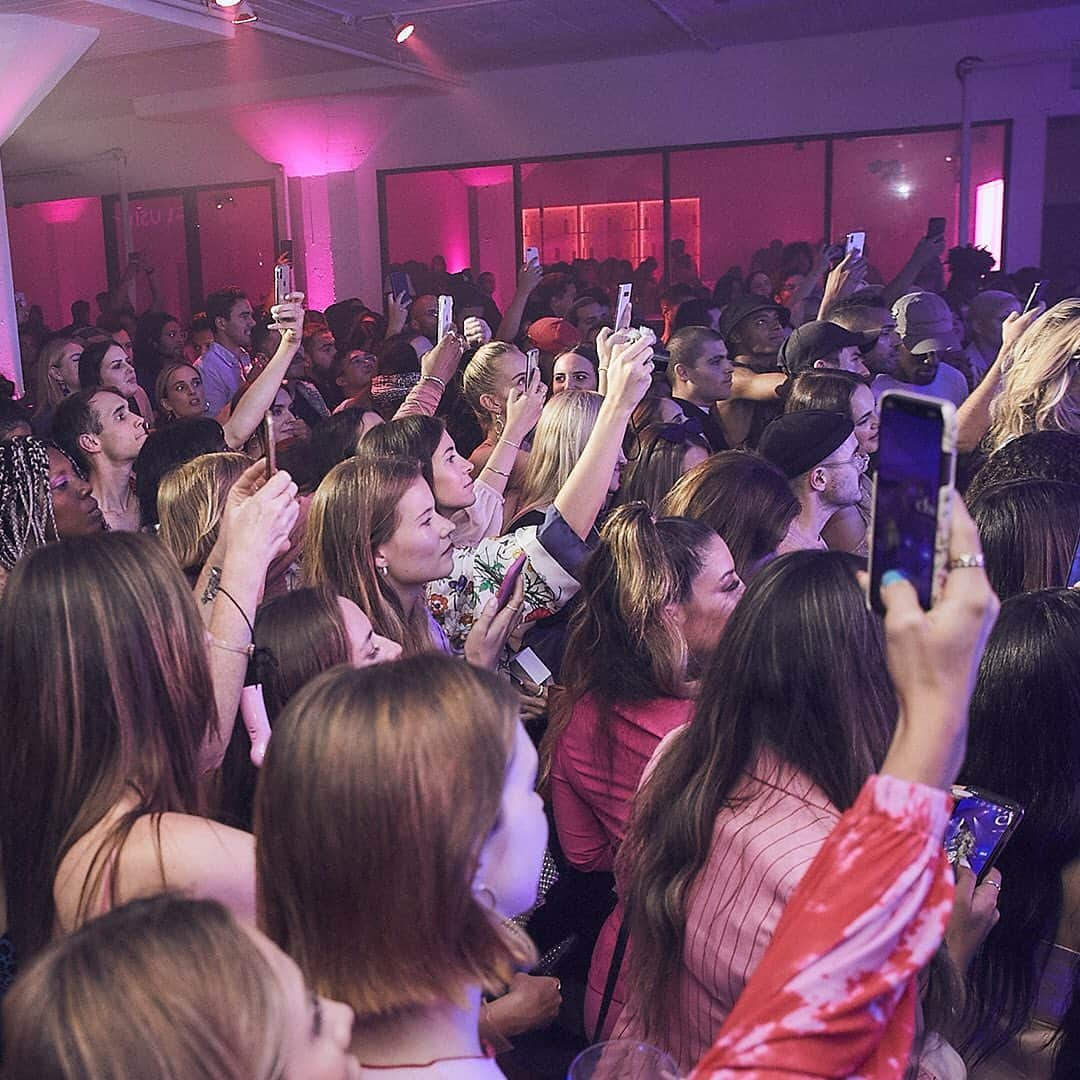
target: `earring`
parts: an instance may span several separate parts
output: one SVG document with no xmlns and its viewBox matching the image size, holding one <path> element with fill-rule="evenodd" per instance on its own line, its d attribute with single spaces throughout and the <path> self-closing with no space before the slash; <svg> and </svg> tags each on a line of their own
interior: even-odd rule
<svg viewBox="0 0 1080 1080">
<path fill-rule="evenodd" d="M 388 566 L 384 564 L 385 565 L 378 566 L 378 572 L 385 578 L 388 574 Z"/>
<path fill-rule="evenodd" d="M 489 898 L 488 905 L 494 911 L 497 906 L 497 897 L 495 893 L 491 888 L 484 884 L 480 883 L 474 887 L 474 894 L 478 897 Z"/>
</svg>

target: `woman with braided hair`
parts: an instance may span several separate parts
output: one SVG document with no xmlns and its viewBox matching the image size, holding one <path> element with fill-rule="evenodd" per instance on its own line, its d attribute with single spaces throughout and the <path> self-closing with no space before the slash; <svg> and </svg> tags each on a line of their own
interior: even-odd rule
<svg viewBox="0 0 1080 1080">
<path fill-rule="evenodd" d="M 0 443 L 0 592 L 2 592 L 8 573 L 25 553 L 62 538 L 92 534 L 104 530 L 105 522 L 90 485 L 79 473 L 69 458 L 57 448 L 32 437 L 23 437 Z"/>
</svg>

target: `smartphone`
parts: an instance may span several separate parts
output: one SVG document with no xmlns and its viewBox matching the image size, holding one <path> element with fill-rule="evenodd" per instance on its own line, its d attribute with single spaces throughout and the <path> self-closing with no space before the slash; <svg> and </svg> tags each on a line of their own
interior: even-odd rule
<svg viewBox="0 0 1080 1080">
<path fill-rule="evenodd" d="M 526 265 L 532 262 L 536 262 L 539 267 L 540 263 L 540 255 L 539 248 L 534 246 L 528 246 L 524 248 L 524 261 Z"/>
<path fill-rule="evenodd" d="M 292 261 L 293 247 L 291 240 L 284 240 L 274 268 L 274 304 L 282 304 L 294 290 L 294 278 Z"/>
<path fill-rule="evenodd" d="M 262 766 L 271 733 L 271 729 L 261 684 L 244 685 L 241 692 L 240 709 L 244 725 L 248 733 L 251 745 L 249 755 L 252 763 L 257 769 Z"/>
<path fill-rule="evenodd" d="M 1032 310 L 1041 300 L 1041 296 L 1045 283 L 1044 281 L 1036 281 L 1034 285 L 1023 309 L 1023 315 Z"/>
<path fill-rule="evenodd" d="M 619 284 L 618 296 L 614 326 L 615 331 L 629 329 L 632 312 L 631 296 L 632 292 L 632 283 Z"/>
<path fill-rule="evenodd" d="M 406 304 L 413 299 L 409 286 L 409 281 L 407 273 L 399 270 L 390 272 L 389 277 L 390 291 L 396 297 L 401 297 L 403 293 Z"/>
<path fill-rule="evenodd" d="M 846 256 L 855 251 L 857 257 L 865 254 L 865 249 L 866 235 L 865 231 L 854 231 L 846 234 L 844 244 L 844 255 Z"/>
<path fill-rule="evenodd" d="M 453 326 L 453 300 L 451 296 L 443 294 L 438 297 L 438 306 L 437 341 L 441 341 Z"/>
<path fill-rule="evenodd" d="M 954 784 L 951 790 L 956 802 L 945 831 L 945 848 L 949 861 L 954 865 L 963 857 L 976 876 L 976 884 L 981 883 L 1022 820 L 1025 811 L 1019 804 L 984 790 Z"/>
<path fill-rule="evenodd" d="M 262 439 L 265 449 L 265 475 L 268 480 L 276 471 L 276 446 L 274 436 L 273 414 L 268 410 L 264 415 L 261 425 Z"/>
<path fill-rule="evenodd" d="M 532 383 L 533 373 L 539 366 L 540 353 L 539 349 L 533 348 L 526 351 L 526 361 L 525 384 L 524 388 L 528 390 Z"/>
<path fill-rule="evenodd" d="M 955 406 L 946 400 L 889 390 L 881 398 L 878 467 L 874 482 L 869 561 L 869 604 L 874 611 L 885 614 L 880 595 L 881 576 L 888 571 L 900 571 L 911 582 L 924 609 L 932 607 L 944 583 L 948 554 L 949 522 L 955 480 L 957 426 Z"/>
<path fill-rule="evenodd" d="M 509 659 L 508 672 L 512 678 L 521 685 L 527 681 L 541 687 L 553 679 L 553 674 L 531 648 L 526 647 Z"/>
<path fill-rule="evenodd" d="M 497 593 L 496 600 L 497 610 L 502 610 L 510 600 L 517 582 L 523 571 L 527 560 L 527 554 L 523 551 L 511 562 L 506 571 Z"/>
<path fill-rule="evenodd" d="M 943 217 L 930 217 L 928 223 L 926 237 L 931 240 L 943 239 L 945 235 L 946 225 L 946 219 Z"/>
<path fill-rule="evenodd" d="M 1078 538 L 1077 544 L 1074 550 L 1074 554 L 1066 585 L 1069 588 L 1080 588 L 1080 538 Z"/>
</svg>

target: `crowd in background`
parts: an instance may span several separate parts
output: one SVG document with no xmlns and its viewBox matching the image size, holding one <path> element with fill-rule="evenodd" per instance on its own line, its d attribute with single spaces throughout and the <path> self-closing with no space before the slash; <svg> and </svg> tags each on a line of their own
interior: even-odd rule
<svg viewBox="0 0 1080 1080">
<path fill-rule="evenodd" d="M 72 324 L 51 333 L 31 303 L 19 307 L 25 395 L 0 395 L 0 950 L 5 1077 L 137 1077 L 558 1076 L 585 1044 L 607 1038 L 650 1042 L 695 1076 L 1070 1077 L 1080 1050 L 1080 742 L 1080 594 L 1072 589 L 1080 528 L 1080 303 L 1032 267 L 1006 275 L 986 252 L 924 236 L 889 282 L 857 246 L 774 242 L 709 286 L 678 239 L 666 261 L 524 262 L 515 283 L 432 260 L 389 266 L 380 305 L 344 297 L 320 312 L 288 298 L 215 289 L 198 313 L 168 312 L 147 259 L 133 254 L 116 289 L 71 304 Z M 901 575 L 884 581 L 885 620 L 866 605 L 866 565 L 883 393 L 894 388 L 934 396 L 955 406 L 960 457 L 946 588 L 928 614 Z M 987 876 L 948 866 L 941 841 L 956 778 L 1022 804 L 1024 821 Z M 136 313 L 127 288 L 139 274 L 151 281 L 152 306 Z M 631 285 L 630 329 L 616 325 L 622 284 Z M 439 330 L 440 296 L 453 298 L 453 326 Z"/>
</svg>

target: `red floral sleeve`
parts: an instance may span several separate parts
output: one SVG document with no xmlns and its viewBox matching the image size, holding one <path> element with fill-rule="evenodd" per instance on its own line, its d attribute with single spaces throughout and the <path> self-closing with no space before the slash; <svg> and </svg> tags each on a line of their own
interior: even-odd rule
<svg viewBox="0 0 1080 1080">
<path fill-rule="evenodd" d="M 712 1045 L 692 1074 L 692 1080 L 719 1080 L 723 1078 L 864 1077 L 876 1080 L 901 1080 L 908 1065 L 914 1033 L 917 974 L 929 961 L 943 939 L 952 904 L 953 882 L 941 842 L 952 799 L 943 791 L 881 775 L 869 778 L 854 806 L 843 815 L 792 896 L 765 956 Z"/>
</svg>

